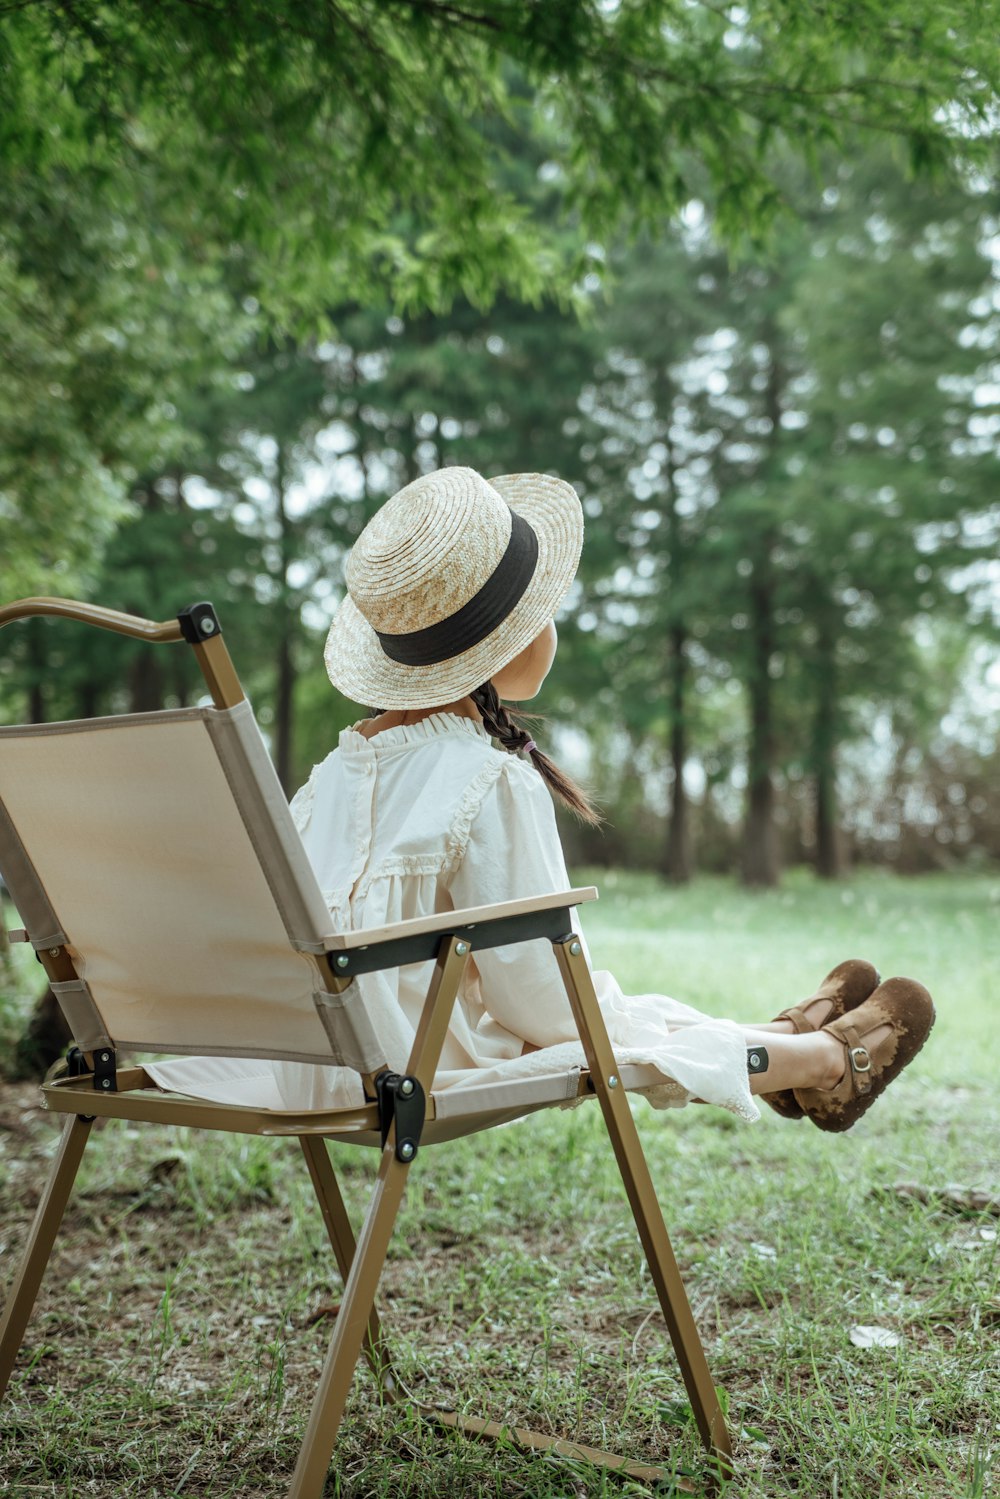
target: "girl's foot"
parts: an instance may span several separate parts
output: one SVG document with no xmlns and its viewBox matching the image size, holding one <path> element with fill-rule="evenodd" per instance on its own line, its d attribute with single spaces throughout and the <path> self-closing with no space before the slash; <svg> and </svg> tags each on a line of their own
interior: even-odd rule
<svg viewBox="0 0 1000 1499">
<path fill-rule="evenodd" d="M 786 1022 L 794 1033 L 802 1034 L 818 1030 L 864 1002 L 880 984 L 880 975 L 873 965 L 865 960 L 851 959 L 836 965 L 819 985 L 814 995 L 797 1005 L 784 1009 L 773 1022 Z M 790 1089 L 774 1093 L 761 1095 L 761 1099 L 784 1118 L 804 1118 L 806 1111 L 797 1101 L 795 1093 Z"/>
<path fill-rule="evenodd" d="M 823 1032 L 841 1045 L 845 1064 L 839 1082 L 830 1088 L 794 1089 L 794 1100 L 803 1113 L 824 1131 L 841 1132 L 850 1128 L 921 1049 L 936 1019 L 933 1002 L 926 988 L 913 979 L 893 978 L 880 985 L 863 1004 L 822 1027 Z"/>
</svg>

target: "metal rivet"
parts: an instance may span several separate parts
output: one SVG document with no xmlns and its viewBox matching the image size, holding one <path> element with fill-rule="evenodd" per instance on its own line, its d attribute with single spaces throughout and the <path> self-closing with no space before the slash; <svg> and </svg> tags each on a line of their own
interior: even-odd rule
<svg viewBox="0 0 1000 1499">
<path fill-rule="evenodd" d="M 619 1078 L 613 1074 L 608 1077 L 608 1084 L 609 1088 L 616 1088 L 619 1083 Z"/>
<path fill-rule="evenodd" d="M 53 956 L 53 957 L 58 956 L 61 950 L 58 946 L 48 950 L 48 955 Z"/>
<path fill-rule="evenodd" d="M 407 1077 L 400 1082 L 399 1091 L 401 1095 L 409 1097 L 414 1091 L 414 1083 L 411 1078 Z"/>
<path fill-rule="evenodd" d="M 336 966 L 342 969 L 347 967 L 349 963 L 349 959 L 347 955 L 341 955 L 336 958 Z"/>
<path fill-rule="evenodd" d="M 110 1060 L 110 1053 L 106 1052 L 101 1053 L 100 1060 L 105 1063 Z"/>
<path fill-rule="evenodd" d="M 203 634 L 210 635 L 214 633 L 216 629 L 215 621 L 209 616 L 205 616 L 200 621 L 200 629 Z"/>
<path fill-rule="evenodd" d="M 415 1148 L 411 1142 L 407 1140 L 402 1142 L 399 1147 L 399 1154 L 400 1158 L 407 1161 L 411 1159 L 415 1152 Z"/>
<path fill-rule="evenodd" d="M 574 940 L 570 945 L 570 953 L 575 956 L 581 954 L 581 945 L 579 941 Z"/>
<path fill-rule="evenodd" d="M 102 1088 L 107 1089 L 111 1088 L 111 1080 L 106 1078 L 101 1080 L 101 1084 Z"/>
<path fill-rule="evenodd" d="M 456 944 L 456 953 L 459 955 L 464 955 L 468 952 L 469 948 L 466 942 L 461 941 Z"/>
<path fill-rule="evenodd" d="M 759 1054 L 753 1052 L 750 1056 L 750 1062 L 751 1066 L 755 1067 L 759 1066 Z"/>
</svg>

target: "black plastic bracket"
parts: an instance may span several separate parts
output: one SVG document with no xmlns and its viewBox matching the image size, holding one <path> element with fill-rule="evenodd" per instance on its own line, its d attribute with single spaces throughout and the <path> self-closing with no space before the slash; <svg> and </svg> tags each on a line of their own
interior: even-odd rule
<svg viewBox="0 0 1000 1499">
<path fill-rule="evenodd" d="M 177 617 L 183 637 L 189 644 L 197 645 L 222 633 L 219 619 L 211 602 L 203 601 L 189 606 L 178 613 Z"/>
<path fill-rule="evenodd" d="M 67 1054 L 67 1069 L 69 1077 L 93 1076 L 94 1091 L 109 1092 L 117 1091 L 116 1069 L 117 1060 L 115 1051 L 109 1047 L 99 1047 L 93 1051 L 94 1063 L 93 1071 L 87 1064 L 85 1055 L 79 1047 L 73 1046 Z"/>
<path fill-rule="evenodd" d="M 444 931 L 438 930 L 385 940 L 326 953 L 331 972 L 338 978 L 351 979 L 361 974 L 433 960 L 438 957 L 442 945 L 452 936 L 459 938 L 474 952 L 541 937 L 553 943 L 571 939 L 575 934 L 568 931 L 569 909 L 556 907 L 497 918 L 488 918 L 470 925 L 451 925 Z"/>
<path fill-rule="evenodd" d="M 67 1075 L 74 1078 L 90 1074 L 90 1069 L 86 1063 L 84 1055 L 80 1048 L 74 1046 L 69 1049 L 66 1056 L 67 1064 Z"/>
<path fill-rule="evenodd" d="M 769 1056 L 766 1048 L 762 1046 L 747 1047 L 747 1070 L 750 1075 L 767 1072 L 769 1064 Z"/>
<path fill-rule="evenodd" d="M 96 1048 L 94 1052 L 94 1089 L 100 1091 L 117 1091 L 116 1068 L 117 1064 L 116 1053 L 110 1048 Z"/>
<path fill-rule="evenodd" d="M 406 1164 L 411 1163 L 417 1154 L 426 1112 L 425 1090 L 416 1078 L 407 1074 L 401 1075 L 386 1071 L 379 1074 L 375 1079 L 376 1095 L 378 1104 L 382 1147 L 385 1147 L 393 1119 L 396 1126 L 395 1153 L 396 1159 Z"/>
</svg>

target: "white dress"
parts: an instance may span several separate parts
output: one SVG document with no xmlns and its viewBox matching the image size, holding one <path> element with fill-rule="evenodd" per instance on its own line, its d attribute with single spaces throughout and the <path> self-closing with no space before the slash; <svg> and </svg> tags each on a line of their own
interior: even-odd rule
<svg viewBox="0 0 1000 1499">
<path fill-rule="evenodd" d="M 341 732 L 338 747 L 318 766 L 292 801 L 292 813 L 337 930 L 380 926 L 405 919 L 571 888 L 548 787 L 529 761 L 496 748 L 480 723 L 452 713 L 436 713 L 412 725 L 389 728 L 368 739 L 354 727 Z M 434 1087 L 446 1089 L 556 1071 L 585 1063 L 556 961 L 547 940 L 540 939 L 476 953 L 459 992 Z M 750 1121 L 760 1118 L 748 1086 L 745 1039 L 740 1028 L 659 994 L 625 996 L 609 971 L 596 970 L 594 984 L 618 1062 L 654 1064 L 664 1082 L 644 1092 L 655 1106 L 680 1106 L 694 1097 L 721 1106 Z M 297 1063 L 220 1058 L 188 1058 L 146 1066 L 160 1085 L 197 1096 L 295 1109 L 336 1107 L 362 1102 L 360 1080 L 347 1069 Z M 390 1068 L 404 1069 L 433 966 L 424 963 L 357 978 Z M 522 1056 L 525 1040 L 541 1049 Z M 583 938 L 576 912 L 572 923 Z"/>
</svg>

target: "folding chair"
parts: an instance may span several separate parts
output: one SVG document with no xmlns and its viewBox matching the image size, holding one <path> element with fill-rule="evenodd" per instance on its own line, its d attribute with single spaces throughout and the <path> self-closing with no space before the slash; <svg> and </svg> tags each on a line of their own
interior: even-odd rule
<svg viewBox="0 0 1000 1499">
<path fill-rule="evenodd" d="M 399 1394 L 373 1302 L 408 1174 L 423 1148 L 589 1094 L 598 1098 L 701 1438 L 721 1474 L 731 1471 L 730 1440 L 627 1100 L 626 1089 L 651 1080 L 616 1064 L 584 954 L 571 929 L 570 908 L 597 895 L 592 887 L 417 919 L 374 930 L 335 932 L 210 604 L 197 603 L 163 624 L 61 599 L 27 599 L 0 609 L 0 626 L 36 615 L 62 616 L 152 642 L 185 641 L 192 646 L 214 706 L 0 729 L 0 870 L 75 1037 L 68 1073 L 43 1085 L 44 1106 L 67 1117 L 62 1140 L 0 1322 L 0 1395 L 6 1387 L 94 1119 L 113 1117 L 299 1140 L 345 1288 L 288 1498 L 320 1499 L 361 1348 L 388 1398 Z M 489 1086 L 434 1091 L 435 1074 L 463 970 L 475 951 L 541 937 L 551 941 L 589 1067 Z M 365 1102 L 357 1107 L 299 1113 L 197 1100 L 158 1090 L 142 1066 L 117 1064 L 123 1050 L 283 1059 L 349 1067 L 362 1079 Z M 358 996 L 357 975 L 433 959 L 432 978 L 405 1072 L 390 1071 Z M 655 1480 L 665 1468 L 483 1419 L 435 1411 L 434 1420 L 477 1436 L 500 1437 Z M 328 1154 L 326 1140 L 380 1150 L 379 1175 L 356 1243 Z"/>
</svg>

